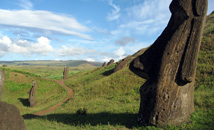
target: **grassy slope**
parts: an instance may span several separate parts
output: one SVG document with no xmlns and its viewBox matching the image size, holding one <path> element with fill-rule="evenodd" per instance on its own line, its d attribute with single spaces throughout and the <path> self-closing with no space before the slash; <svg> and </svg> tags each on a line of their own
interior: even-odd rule
<svg viewBox="0 0 214 130">
<path fill-rule="evenodd" d="M 42 110 L 55 104 L 63 99 L 67 96 L 67 92 L 60 86 L 53 81 L 48 81 L 43 79 L 39 77 L 35 77 L 34 75 L 19 72 L 14 72 L 9 70 L 5 70 L 6 72 L 5 76 L 6 76 L 4 89 L 2 99 L 2 101 L 12 104 L 18 107 L 22 115 Z M 37 100 L 37 104 L 34 108 L 30 108 L 29 105 L 28 101 L 29 97 L 28 91 L 31 89 L 33 81 L 35 81 L 35 79 L 38 83 L 38 86 L 36 98 Z"/>
<path fill-rule="evenodd" d="M 37 119 L 33 119 L 28 122 L 33 122 L 42 124 L 43 121 L 48 124 L 41 127 L 28 127 L 30 128 L 39 129 L 37 128 L 48 129 L 54 128 L 57 129 L 125 129 L 129 128 L 136 129 L 163 129 L 165 128 L 157 128 L 153 126 L 143 127 L 137 126 L 136 121 L 136 116 L 138 112 L 140 100 L 140 96 L 138 91 L 140 86 L 143 84 L 144 80 L 138 77 L 126 68 L 116 73 L 112 74 L 112 70 L 114 67 L 114 65 L 103 68 L 98 68 L 92 71 L 83 72 L 76 75 L 66 81 L 66 84 L 75 90 L 75 94 L 73 98 L 52 114 L 44 118 Z M 205 30 L 204 36 L 202 41 L 201 50 L 199 56 L 195 89 L 195 107 L 196 109 L 194 113 L 190 118 L 189 123 L 185 124 L 185 123 L 180 127 L 170 126 L 164 129 L 212 129 L 214 127 L 213 120 L 214 114 L 213 110 L 214 106 L 214 92 L 213 87 L 214 83 L 213 78 L 214 80 L 214 57 L 213 52 L 214 54 L 213 46 L 213 40 L 206 40 L 209 39 L 213 39 L 213 30 L 209 31 L 205 31 L 212 26 L 213 28 L 213 22 L 208 21 Z M 213 15 L 208 17 L 209 21 Z"/>
<path fill-rule="evenodd" d="M 137 126 L 136 121 L 136 117 L 138 112 L 140 100 L 140 96 L 138 91 L 144 80 L 135 75 L 126 68 L 113 74 L 112 73 L 115 64 L 104 68 L 98 68 L 94 70 L 81 72 L 69 78 L 65 83 L 73 89 L 74 89 L 75 95 L 66 103 L 50 115 L 33 119 L 24 119 L 28 129 L 34 130 L 41 129 L 60 129 L 64 130 L 71 129 L 126 129 L 130 128 L 135 129 L 163 129 L 165 128 L 157 128 L 153 126 L 143 127 Z M 193 115 L 191 116 L 188 124 L 184 124 L 180 127 L 170 126 L 164 129 L 211 129 L 214 128 L 213 119 L 214 121 L 214 92 L 213 88 L 214 84 L 214 54 L 213 56 L 214 50 L 209 48 L 214 46 L 213 42 L 205 39 L 213 39 L 214 35 L 214 29 L 206 32 L 214 22 L 208 22 L 205 31 L 199 56 L 195 89 L 195 107 L 196 109 Z M 213 16 L 213 15 L 208 17 L 208 21 Z"/>
</svg>

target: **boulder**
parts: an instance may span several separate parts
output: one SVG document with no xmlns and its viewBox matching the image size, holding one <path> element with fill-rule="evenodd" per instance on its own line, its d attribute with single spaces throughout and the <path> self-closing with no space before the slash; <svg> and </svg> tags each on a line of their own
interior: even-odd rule
<svg viewBox="0 0 214 130">
<path fill-rule="evenodd" d="M 37 81 L 34 81 L 32 85 L 32 87 L 28 93 L 29 95 L 29 99 L 30 107 L 33 107 L 37 104 L 36 99 L 37 88 L 38 86 Z"/>
</svg>

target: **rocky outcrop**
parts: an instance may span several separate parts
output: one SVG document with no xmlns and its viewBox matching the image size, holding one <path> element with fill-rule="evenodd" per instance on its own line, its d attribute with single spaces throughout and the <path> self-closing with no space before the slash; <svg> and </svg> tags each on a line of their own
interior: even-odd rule
<svg viewBox="0 0 214 130">
<path fill-rule="evenodd" d="M 0 130 L 27 130 L 25 124 L 24 125 L 24 120 L 22 116 L 20 114 L 19 110 L 13 105 L 3 102 L 0 99 Z M 0 70 L 0 94 L 2 94 L 3 90 L 2 92 L 4 86 L 5 74 L 3 70 Z M 1 95 L 0 96 L 1 98 Z"/>
<path fill-rule="evenodd" d="M 63 75 L 63 79 L 67 79 L 68 78 L 69 68 L 70 67 L 66 66 L 64 68 Z"/>
<path fill-rule="evenodd" d="M 0 70 L 0 100 L 1 102 L 1 98 L 3 91 L 4 84 L 5 76 L 5 72 L 2 70 Z"/>
<path fill-rule="evenodd" d="M 140 91 L 141 99 L 138 122 L 144 124 L 160 125 L 162 126 L 172 124 L 178 125 L 187 120 L 188 118 L 194 110 L 194 93 L 193 95 L 194 87 L 197 61 L 201 40 L 203 30 L 206 17 L 207 5 L 207 0 L 173 0 L 170 6 L 170 10 L 172 14 L 169 22 L 167 26 L 163 32 L 149 49 L 144 52 L 144 53 L 133 60 L 130 65 L 130 69 L 136 74 L 142 77 L 147 79 L 146 83 L 140 87 Z"/>
<path fill-rule="evenodd" d="M 108 62 L 107 66 L 108 66 L 114 63 L 114 60 L 112 59 Z"/>
<path fill-rule="evenodd" d="M 38 86 L 37 81 L 34 81 L 32 85 L 32 87 L 28 93 L 29 95 L 29 99 L 30 107 L 34 107 L 37 103 L 36 98 L 37 88 Z"/>
</svg>

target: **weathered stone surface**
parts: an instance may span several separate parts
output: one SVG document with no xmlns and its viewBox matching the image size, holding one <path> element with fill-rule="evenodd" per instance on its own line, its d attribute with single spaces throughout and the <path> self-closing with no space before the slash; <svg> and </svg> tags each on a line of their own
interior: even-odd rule
<svg viewBox="0 0 214 130">
<path fill-rule="evenodd" d="M 63 75 L 63 79 L 67 79 L 68 78 L 69 68 L 70 67 L 66 66 L 64 68 Z"/>
<path fill-rule="evenodd" d="M 115 68 L 114 69 L 114 73 L 126 67 L 126 65 L 127 67 L 129 63 L 135 58 L 140 55 L 144 53 L 146 49 L 147 49 L 149 48 L 144 48 L 140 50 L 134 54 L 123 59 L 117 62 Z"/>
<path fill-rule="evenodd" d="M 32 85 L 32 87 L 30 91 L 28 92 L 29 96 L 29 99 L 30 107 L 33 107 L 37 104 L 36 99 L 37 88 L 38 86 L 37 81 L 34 81 Z"/>
<path fill-rule="evenodd" d="M 164 31 L 151 47 L 142 54 L 133 60 L 130 65 L 130 69 L 135 73 L 140 76 L 147 79 L 146 83 L 142 85 L 140 89 L 141 99 L 138 122 L 144 124 L 163 125 L 161 126 L 172 124 L 178 125 L 187 120 L 187 119 L 194 110 L 194 95 L 193 95 L 195 79 L 198 54 L 203 30 L 206 17 L 207 5 L 207 0 L 173 0 L 170 6 L 170 8 L 172 15 L 168 24 Z"/>
<path fill-rule="evenodd" d="M 20 114 L 19 110 L 15 106 L 4 102 L 0 102 L 0 130 L 27 130 L 25 124 L 24 125 L 24 121 L 23 117 Z"/>
<path fill-rule="evenodd" d="M 108 62 L 107 66 L 108 66 L 114 63 L 114 60 L 112 59 Z"/>
<path fill-rule="evenodd" d="M 5 72 L 2 70 L 0 70 L 0 100 L 1 102 L 1 98 L 3 91 L 4 84 L 5 76 Z"/>
<path fill-rule="evenodd" d="M 107 66 L 105 61 L 102 66 L 102 67 L 106 67 Z"/>
</svg>

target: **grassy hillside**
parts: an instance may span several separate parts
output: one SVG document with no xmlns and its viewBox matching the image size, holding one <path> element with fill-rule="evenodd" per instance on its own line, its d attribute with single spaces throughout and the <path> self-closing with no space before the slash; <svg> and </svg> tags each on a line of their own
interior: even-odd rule
<svg viewBox="0 0 214 130">
<path fill-rule="evenodd" d="M 2 101 L 12 104 L 16 106 L 17 106 L 21 113 L 22 114 L 27 114 L 41 110 L 42 110 L 56 104 L 67 96 L 67 93 L 63 88 L 53 81 L 51 81 L 45 80 L 39 77 L 34 76 L 34 74 L 26 73 L 20 71 L 18 72 L 9 70 L 5 70 L 5 83 L 3 92 Z M 33 81 L 37 81 L 38 83 L 38 87 L 36 96 L 37 104 L 34 108 L 30 108 L 29 105 L 29 101 L 28 103 L 29 96 L 28 91 L 31 89 Z"/>
<path fill-rule="evenodd" d="M 195 94 L 195 111 L 190 118 L 188 123 L 184 123 L 181 127 L 172 126 L 161 128 L 150 126 L 145 127 L 137 125 L 136 120 L 140 102 L 139 87 L 146 81 L 132 73 L 127 67 L 115 73 L 113 71 L 115 64 L 105 67 L 101 67 L 91 70 L 83 71 L 69 77 L 65 82 L 70 87 L 74 90 L 74 96 L 67 102 L 51 114 L 43 117 L 39 117 L 31 119 L 24 119 L 28 129 L 33 130 L 37 130 L 56 129 L 60 130 L 77 129 L 98 129 L 96 130 L 105 129 L 139 129 L 156 130 L 170 129 L 174 130 L 185 129 L 203 129 L 210 130 L 214 128 L 214 87 L 214 49 L 211 49 L 214 45 L 212 40 L 214 36 L 214 22 L 212 22 L 214 14 L 211 14 L 207 19 L 205 30 L 198 62 L 196 80 L 194 96 Z M 7 101 L 18 106 L 22 107 L 22 105 L 18 104 L 17 98 L 6 84 L 5 91 L 6 95 L 10 95 L 13 94 L 14 98 L 10 100 L 4 97 Z M 10 77 L 11 81 L 16 83 L 14 84 L 19 84 L 19 82 L 15 82 L 15 78 Z M 21 113 L 24 114 L 28 113 L 24 109 L 20 109 Z M 52 90 L 47 90 L 48 94 L 52 94 Z M 16 95 L 21 95 L 22 91 L 18 91 Z M 55 90 L 53 93 L 60 95 L 58 89 L 56 93 Z M 11 76 L 16 76 L 11 71 Z M 20 89 L 27 92 L 26 88 Z M 5 84 L 10 81 L 7 79 Z M 47 85 L 51 84 L 53 82 L 49 82 Z M 32 81 L 30 79 L 29 85 Z"/>
</svg>

